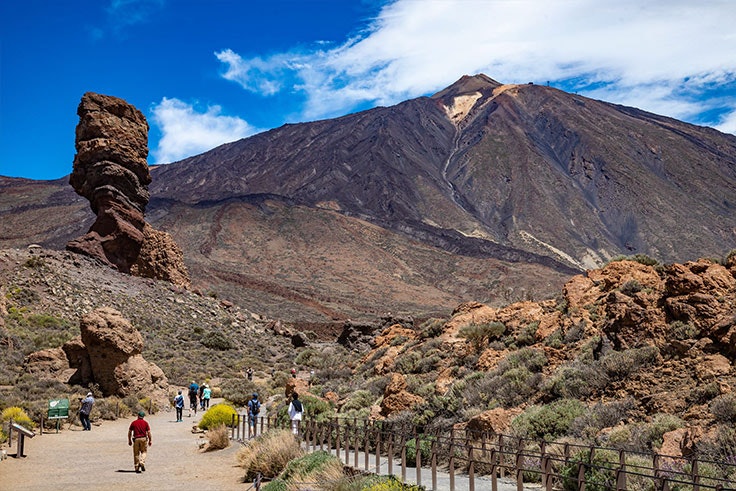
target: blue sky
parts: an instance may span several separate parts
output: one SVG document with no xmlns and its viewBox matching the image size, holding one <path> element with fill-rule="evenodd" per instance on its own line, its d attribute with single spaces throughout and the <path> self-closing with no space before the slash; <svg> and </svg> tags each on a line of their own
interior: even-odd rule
<svg viewBox="0 0 736 491">
<path fill-rule="evenodd" d="M 0 175 L 44 179 L 59 178 L 72 172 L 77 105 L 84 91 L 92 91 L 121 97 L 142 110 L 152 127 L 149 134 L 150 165 L 171 162 L 285 123 L 327 118 L 436 92 L 465 74 L 484 73 L 503 83 L 545 83 L 590 97 L 624 104 L 736 134 L 736 1 L 728 0 L 381 0 L 1 0 L 0 5 Z"/>
</svg>

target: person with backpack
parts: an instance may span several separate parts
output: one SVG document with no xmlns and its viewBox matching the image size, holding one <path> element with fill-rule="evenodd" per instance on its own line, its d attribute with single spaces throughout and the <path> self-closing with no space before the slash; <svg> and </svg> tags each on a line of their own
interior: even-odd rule
<svg viewBox="0 0 736 491">
<path fill-rule="evenodd" d="M 298 394 L 294 391 L 292 395 L 292 400 L 289 405 L 288 412 L 289 416 L 291 420 L 291 425 L 292 431 L 294 435 L 299 435 L 299 426 L 302 419 L 303 411 L 303 407 L 302 403 L 298 399 Z"/>
<path fill-rule="evenodd" d="M 197 411 L 197 398 L 199 389 L 199 385 L 193 380 L 189 387 L 188 393 L 190 404 L 189 413 L 189 417 L 191 417 L 191 413 L 193 409 L 195 416 Z"/>
<path fill-rule="evenodd" d="M 174 403 L 176 411 L 176 422 L 183 422 L 182 415 L 183 417 L 184 399 L 182 394 L 182 390 L 178 390 L 178 395 L 174 399 Z"/>
<path fill-rule="evenodd" d="M 247 404 L 247 410 L 249 421 L 250 434 L 255 438 L 256 424 L 256 420 L 258 415 L 260 411 L 260 404 L 257 393 L 253 393 L 252 398 Z"/>
<path fill-rule="evenodd" d="M 208 384 L 206 384 L 205 383 L 201 401 L 202 403 L 202 410 L 209 409 L 209 407 L 212 391 Z"/>
</svg>

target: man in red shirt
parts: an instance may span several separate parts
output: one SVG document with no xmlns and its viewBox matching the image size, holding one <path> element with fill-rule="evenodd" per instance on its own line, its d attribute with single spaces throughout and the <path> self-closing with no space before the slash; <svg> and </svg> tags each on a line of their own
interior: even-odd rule
<svg viewBox="0 0 736 491">
<path fill-rule="evenodd" d="M 128 432 L 128 444 L 133 447 L 134 463 L 136 473 L 140 473 L 141 471 L 145 471 L 145 460 L 147 453 L 147 447 L 152 444 L 150 427 L 147 421 L 143 420 L 145 415 L 144 411 L 139 411 L 137 419 L 130 424 Z"/>
</svg>

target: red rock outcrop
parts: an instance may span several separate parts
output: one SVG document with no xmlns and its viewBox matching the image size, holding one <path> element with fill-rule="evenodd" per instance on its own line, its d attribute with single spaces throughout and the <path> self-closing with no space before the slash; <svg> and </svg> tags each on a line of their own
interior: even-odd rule
<svg viewBox="0 0 736 491">
<path fill-rule="evenodd" d="M 391 379 L 384 392 L 384 397 L 381 406 L 381 415 L 387 417 L 392 414 L 413 409 L 417 405 L 425 401 L 424 399 L 407 391 L 407 385 L 403 375 L 395 373 L 391 375 Z"/>
<path fill-rule="evenodd" d="M 170 281 L 180 286 L 189 286 L 189 279 L 181 251 L 168 234 L 153 229 L 145 223 L 144 214 L 150 197 L 148 189 L 151 179 L 147 162 L 148 148 L 148 123 L 140 111 L 122 99 L 88 92 L 83 96 L 77 112 L 80 119 L 76 131 L 76 151 L 70 183 L 77 193 L 90 201 L 90 207 L 98 217 L 86 235 L 68 242 L 67 250 L 97 258 L 123 272 Z"/>
</svg>

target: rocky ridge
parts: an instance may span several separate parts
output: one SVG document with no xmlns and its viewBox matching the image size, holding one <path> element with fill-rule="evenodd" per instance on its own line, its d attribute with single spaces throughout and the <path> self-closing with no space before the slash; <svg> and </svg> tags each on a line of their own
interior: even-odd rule
<svg viewBox="0 0 736 491">
<path fill-rule="evenodd" d="M 703 438 L 709 437 L 720 420 L 713 409 L 720 399 L 735 397 L 736 378 L 736 253 L 722 263 L 706 259 L 679 264 L 659 265 L 648 259 L 615 261 L 602 268 L 571 278 L 558 299 L 539 302 L 518 302 L 499 309 L 471 301 L 459 306 L 448 319 L 418 326 L 405 323 L 388 327 L 376 338 L 373 349 L 362 357 L 362 366 L 373 376 L 391 377 L 380 409 L 383 416 L 397 415 L 406 410 L 421 412 L 442 410 L 424 402 L 415 392 L 419 387 L 426 398 L 428 383 L 438 399 L 453 399 L 471 379 L 489 381 L 485 389 L 477 389 L 488 398 L 488 404 L 462 423 L 477 431 L 508 432 L 512 419 L 533 405 L 546 405 L 568 397 L 584 401 L 590 406 L 633 402 L 628 411 L 621 411 L 618 422 L 651 421 L 658 413 L 681 417 L 685 426 L 664 439 L 669 452 L 691 452 Z M 503 334 L 473 343 L 471 327 L 501 325 Z M 502 380 L 510 366 L 525 370 L 512 377 L 526 379 L 515 389 Z M 599 443 L 605 444 L 611 429 L 600 428 Z M 394 404 L 396 392 L 403 392 L 404 404 Z M 523 368 L 530 358 L 536 360 L 536 368 Z M 415 379 L 407 392 L 404 376 Z M 431 360 L 429 368 L 420 360 Z M 520 362 L 522 352 L 527 362 Z M 473 393 L 463 392 L 468 399 Z"/>
</svg>

